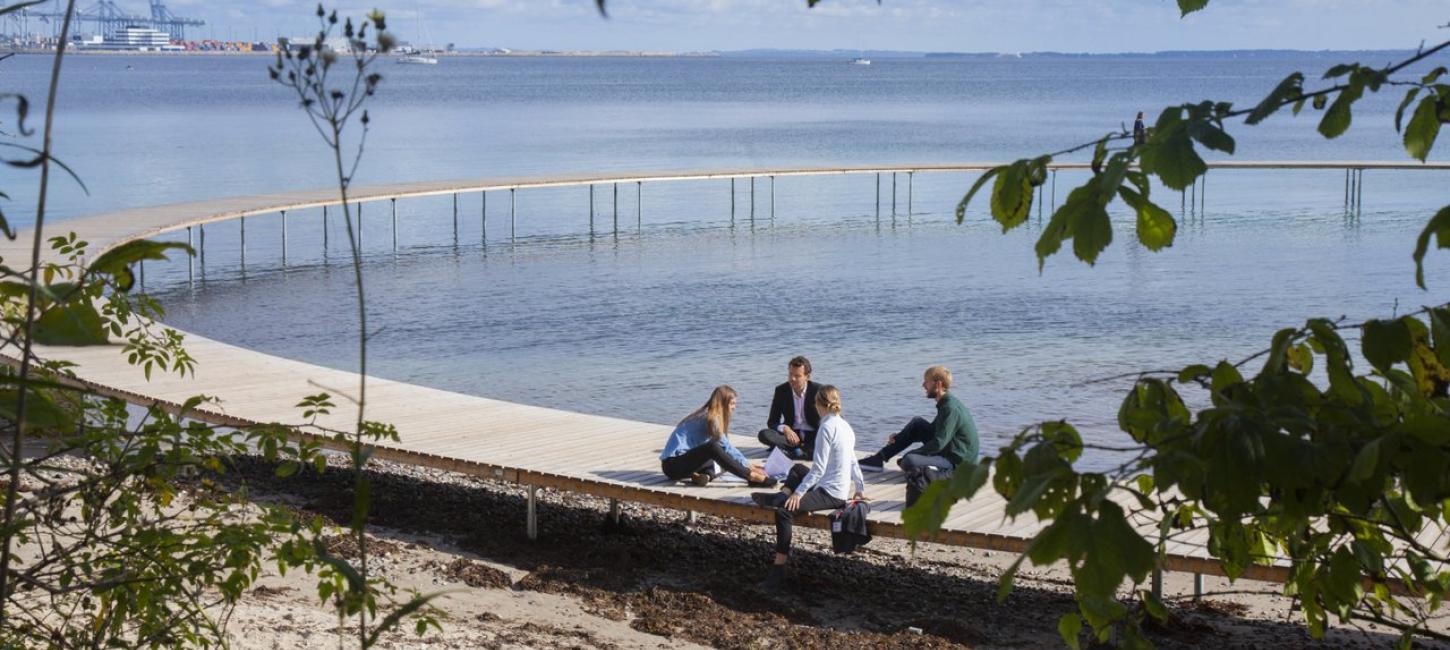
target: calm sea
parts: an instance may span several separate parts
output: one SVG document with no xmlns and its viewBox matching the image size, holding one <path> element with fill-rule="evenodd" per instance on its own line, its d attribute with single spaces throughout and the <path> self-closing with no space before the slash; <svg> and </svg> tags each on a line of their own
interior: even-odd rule
<svg viewBox="0 0 1450 650">
<path fill-rule="evenodd" d="M 819 380 L 839 385 L 863 447 L 873 446 L 911 417 L 932 412 L 917 386 L 924 366 L 949 365 L 991 451 L 1031 422 L 1067 417 L 1104 445 L 1123 442 L 1114 419 L 1126 380 L 1083 385 L 1096 377 L 1245 357 L 1265 346 L 1274 330 L 1314 316 L 1367 318 L 1446 300 L 1444 261 L 1432 260 L 1429 293 L 1414 288 L 1409 254 L 1424 219 L 1450 201 L 1450 173 L 1366 171 L 1363 215 L 1346 219 L 1342 171 L 1211 173 L 1201 214 L 1182 213 L 1176 246 L 1154 254 L 1131 242 L 1132 218 L 1117 207 L 1115 242 L 1093 268 L 1060 254 L 1039 273 L 1032 251 L 1039 222 L 1003 236 L 976 205 L 968 223 L 956 225 L 950 211 L 975 176 L 966 174 L 901 175 L 881 178 L 879 219 L 875 176 L 784 178 L 754 182 L 737 181 L 733 218 L 728 180 L 620 186 L 615 236 L 613 187 L 596 188 L 594 237 L 586 187 L 520 192 L 516 238 L 510 239 L 507 194 L 488 195 L 486 245 L 480 195 L 460 195 L 457 245 L 451 197 L 401 202 L 396 253 L 384 205 L 363 208 L 373 325 L 372 367 L 384 377 L 534 404 L 669 424 L 700 404 L 714 384 L 731 383 L 742 393 L 735 431 L 748 434 L 764 424 L 770 391 L 795 353 L 811 357 Z M 705 59 L 444 59 L 439 66 L 385 66 L 358 183 L 647 169 L 1001 161 L 1084 142 L 1132 121 L 1134 112 L 1176 102 L 1215 99 L 1251 104 L 1292 70 L 1319 71 L 1343 58 L 1301 55 L 1282 59 L 891 61 L 853 67 L 842 62 Z M 79 57 L 66 61 L 56 133 L 58 155 L 84 178 L 90 194 L 58 182 L 53 204 L 60 218 L 140 205 L 328 186 L 329 154 L 284 90 L 268 81 L 262 57 Z M 319 364 L 349 369 L 356 364 L 350 282 L 335 211 L 325 252 L 319 212 L 290 214 L 289 257 L 282 265 L 278 217 L 249 218 L 246 269 L 242 269 L 236 224 L 208 228 L 204 279 L 188 286 L 185 265 L 147 266 L 148 289 L 167 304 L 173 325 L 218 339 Z M 1396 93 L 1361 101 L 1351 133 L 1328 143 L 1314 133 L 1315 117 L 1275 116 L 1266 126 L 1234 128 L 1241 160 L 1405 160 L 1392 124 Z M 0 81 L 39 100 L 49 59 L 21 55 L 0 64 Z M 34 195 L 32 173 L 6 170 L 7 216 L 23 224 Z M 1083 176 L 1059 173 L 1057 201 Z M 1160 188 L 1157 198 L 1177 214 L 1181 198 Z"/>
</svg>

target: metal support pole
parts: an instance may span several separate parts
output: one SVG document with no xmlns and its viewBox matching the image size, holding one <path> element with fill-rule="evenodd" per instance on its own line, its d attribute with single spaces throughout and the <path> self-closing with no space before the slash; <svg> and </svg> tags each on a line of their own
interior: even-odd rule
<svg viewBox="0 0 1450 650">
<path fill-rule="evenodd" d="M 881 196 L 881 176 L 879 172 L 876 175 L 876 184 L 875 191 L 876 189 L 875 215 L 878 221 L 880 217 Z"/>
<path fill-rule="evenodd" d="M 287 264 L 288 244 L 288 222 L 286 210 L 281 210 L 282 228 L 282 261 L 284 268 Z"/>
<path fill-rule="evenodd" d="M 528 486 L 527 498 L 526 534 L 529 540 L 537 540 L 538 535 L 537 526 L 537 486 Z"/>
<path fill-rule="evenodd" d="M 145 272 L 144 259 L 138 261 L 139 282 L 141 293 L 145 294 Z"/>
<path fill-rule="evenodd" d="M 892 180 L 891 191 L 891 213 L 894 217 L 897 213 L 897 172 L 892 172 L 891 182 Z"/>
<path fill-rule="evenodd" d="M 1186 212 L 1186 197 L 1187 195 L 1186 190 L 1180 190 L 1180 214 Z"/>
<path fill-rule="evenodd" d="M 363 224 L 362 203 L 358 201 L 355 205 L 357 216 L 357 245 L 360 252 L 363 244 Z"/>
<path fill-rule="evenodd" d="M 516 188 L 510 188 L 510 226 L 511 224 L 510 237 L 511 241 L 516 239 Z"/>
<path fill-rule="evenodd" d="M 245 217 L 241 217 L 239 220 L 240 226 L 240 255 L 241 267 L 245 270 L 246 258 L 245 260 L 246 248 L 246 240 Z"/>
<path fill-rule="evenodd" d="M 198 225 L 199 237 L 199 261 L 203 277 L 205 274 L 205 228 L 204 224 Z"/>
<path fill-rule="evenodd" d="M 454 245 L 457 247 L 459 235 L 458 212 L 458 197 L 457 193 L 452 193 L 453 223 L 453 235 Z"/>
<path fill-rule="evenodd" d="M 1345 171 L 1344 198 L 1343 203 L 1345 209 L 1347 210 L 1349 205 L 1350 179 L 1350 171 L 1347 167 Z"/>
<path fill-rule="evenodd" d="M 775 176 L 771 174 L 770 179 L 770 217 L 772 221 L 774 221 L 776 212 L 775 197 Z"/>
<path fill-rule="evenodd" d="M 618 183 L 612 184 L 613 202 L 613 233 L 616 238 L 618 235 Z"/>
<path fill-rule="evenodd" d="M 750 179 L 750 219 L 753 225 L 755 218 L 755 207 L 756 203 L 755 186 L 755 178 L 753 175 Z"/>
<path fill-rule="evenodd" d="M 638 181 L 636 182 L 637 188 L 637 233 L 642 232 L 642 182 Z"/>
<path fill-rule="evenodd" d="M 1163 595 L 1163 575 L 1161 569 L 1155 567 L 1152 572 L 1151 579 L 1151 586 L 1152 594 L 1156 599 L 1161 600 Z"/>
<path fill-rule="evenodd" d="M 392 249 L 396 252 L 398 245 L 397 221 L 396 204 L 396 197 L 390 200 L 391 225 L 392 235 Z M 457 242 L 456 215 L 456 193 L 455 196 L 455 246 Z"/>
<path fill-rule="evenodd" d="M 594 234 L 595 228 L 595 214 L 594 185 L 590 183 L 589 188 L 589 232 L 591 236 Z"/>
<path fill-rule="evenodd" d="M 913 201 L 914 171 L 908 171 L 908 204 L 907 215 L 909 219 L 912 215 Z"/>
<path fill-rule="evenodd" d="M 1202 573 L 1195 573 L 1193 579 L 1193 599 L 1196 601 L 1202 598 L 1204 591 L 1204 579 Z"/>
<path fill-rule="evenodd" d="M 188 253 L 187 257 L 188 267 L 188 280 L 189 284 L 194 282 L 195 268 L 195 262 L 196 256 L 192 253 Z M 193 238 L 193 227 L 187 226 L 187 245 L 195 250 Z"/>
<path fill-rule="evenodd" d="M 688 525 L 695 525 L 697 522 L 697 513 L 694 511 L 688 511 L 684 522 Z"/>
<path fill-rule="evenodd" d="M 1057 172 L 1056 168 L 1051 171 L 1051 211 L 1055 213 L 1055 181 Z"/>
<path fill-rule="evenodd" d="M 481 191 L 481 210 L 480 214 L 481 228 L 481 244 L 486 245 L 486 218 L 487 214 L 486 209 L 486 191 Z"/>
<path fill-rule="evenodd" d="M 1363 179 L 1364 169 L 1358 169 L 1358 181 L 1356 185 L 1356 215 L 1362 212 Z"/>
<path fill-rule="evenodd" d="M 733 225 L 736 209 L 736 202 L 735 179 L 731 177 L 730 182 L 731 191 L 730 210 L 731 220 Z"/>
<path fill-rule="evenodd" d="M 619 501 L 616 499 L 610 499 L 610 509 L 608 519 L 611 523 L 619 524 L 620 519 L 621 510 Z"/>
<path fill-rule="evenodd" d="M 1202 214 L 1206 205 L 1206 189 L 1207 171 L 1205 171 L 1202 177 L 1201 183 L 1201 187 L 1199 191 L 1199 196 L 1200 206 L 1199 213 Z"/>
<path fill-rule="evenodd" d="M 325 256 L 328 248 L 328 208 L 325 204 L 322 209 L 322 224 L 324 248 L 323 252 Z"/>
<path fill-rule="evenodd" d="M 1040 224 L 1043 214 L 1043 205 L 1045 197 L 1045 189 L 1043 186 L 1039 185 L 1037 189 L 1037 206 L 1038 212 L 1037 217 Z M 911 212 L 909 207 L 908 214 Z"/>
<path fill-rule="evenodd" d="M 1197 192 L 1198 180 L 1196 177 L 1191 185 L 1190 194 L 1190 205 L 1196 208 L 1197 202 Z"/>
</svg>

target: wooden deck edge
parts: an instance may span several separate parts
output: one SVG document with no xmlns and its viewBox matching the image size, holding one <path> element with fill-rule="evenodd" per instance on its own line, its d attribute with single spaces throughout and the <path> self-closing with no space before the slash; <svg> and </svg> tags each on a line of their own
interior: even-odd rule
<svg viewBox="0 0 1450 650">
<path fill-rule="evenodd" d="M 774 524 L 774 510 L 753 505 L 692 495 L 670 493 L 646 487 L 470 461 L 375 444 L 373 457 L 393 462 L 459 473 L 487 479 L 586 494 L 629 502 L 720 516 L 757 524 Z M 955 530 L 944 530 L 918 539 L 908 534 L 904 524 L 871 520 L 868 525 L 873 536 L 994 551 L 1018 553 L 1025 551 L 1031 539 L 987 533 Z M 60 382 L 143 407 L 158 407 L 175 416 L 182 416 L 182 404 L 153 397 L 79 378 L 57 377 Z M 1221 562 L 1212 559 L 1170 554 L 1163 557 L 1163 570 L 1228 577 Z M 185 417 L 219 426 L 246 428 L 269 424 L 206 408 L 194 408 L 185 412 Z M 1240 579 L 1284 583 L 1289 575 L 1288 567 L 1254 565 L 1245 569 Z M 333 451 L 347 451 L 348 444 L 329 435 L 310 433 L 296 426 L 277 423 L 292 430 L 297 439 L 312 442 Z M 828 530 L 830 520 L 823 514 L 809 514 L 796 519 L 796 524 Z M 7 354 L 0 354 L 0 364 L 17 367 L 18 360 Z"/>
</svg>

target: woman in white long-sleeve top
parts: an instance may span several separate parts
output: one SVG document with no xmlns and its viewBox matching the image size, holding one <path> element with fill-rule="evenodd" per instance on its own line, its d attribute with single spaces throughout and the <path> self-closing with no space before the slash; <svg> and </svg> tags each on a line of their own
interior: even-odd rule
<svg viewBox="0 0 1450 650">
<path fill-rule="evenodd" d="M 864 499 L 864 480 L 855 455 L 855 435 L 851 426 L 841 415 L 841 399 L 839 390 L 830 384 L 819 389 L 816 400 L 817 409 L 821 416 L 810 470 L 799 464 L 793 467 L 781 492 L 754 493 L 753 497 L 758 504 L 776 507 L 775 520 L 777 537 L 773 567 L 765 583 L 767 587 L 781 587 L 785 580 L 785 567 L 790 554 L 793 520 L 796 514 L 842 508 L 851 498 Z"/>
</svg>

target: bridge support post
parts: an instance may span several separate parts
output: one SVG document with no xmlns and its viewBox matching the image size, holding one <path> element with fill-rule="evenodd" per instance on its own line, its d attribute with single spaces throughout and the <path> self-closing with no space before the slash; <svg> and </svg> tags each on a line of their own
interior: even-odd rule
<svg viewBox="0 0 1450 650">
<path fill-rule="evenodd" d="M 897 215 L 897 173 L 892 171 L 891 182 L 891 213 L 893 217 Z"/>
<path fill-rule="evenodd" d="M 1191 184 L 1189 202 L 1192 211 L 1196 212 L 1197 202 L 1197 197 L 1198 179 L 1195 178 L 1193 183 Z"/>
<path fill-rule="evenodd" d="M 1055 212 L 1055 181 L 1057 172 L 1056 168 L 1051 171 L 1051 207 L 1050 205 L 1051 212 Z"/>
<path fill-rule="evenodd" d="M 695 525 L 697 522 L 697 513 L 694 511 L 688 511 L 685 518 L 685 523 L 688 525 Z"/>
<path fill-rule="evenodd" d="M 875 215 L 878 222 L 880 217 L 881 195 L 881 177 L 880 172 L 876 173 L 875 202 Z"/>
<path fill-rule="evenodd" d="M 1202 599 L 1204 589 L 1204 581 L 1202 573 L 1195 573 L 1193 579 L 1193 600 L 1197 601 Z"/>
<path fill-rule="evenodd" d="M 246 253 L 246 240 L 245 217 L 239 218 L 240 236 L 240 256 L 241 268 L 245 270 L 246 261 L 245 257 Z"/>
<path fill-rule="evenodd" d="M 1202 217 L 1206 204 L 1206 183 L 1208 171 L 1206 169 L 1201 178 L 1201 186 L 1199 192 L 1199 213 Z"/>
<path fill-rule="evenodd" d="M 459 233 L 458 214 L 458 197 L 457 193 L 452 193 L 453 231 L 453 239 L 455 248 L 458 244 Z M 396 231 L 396 217 L 394 214 L 394 227 Z"/>
<path fill-rule="evenodd" d="M 754 224 L 755 218 L 755 207 L 756 203 L 755 186 L 755 176 L 750 176 L 750 207 L 749 214 L 752 225 Z"/>
<path fill-rule="evenodd" d="M 202 277 L 205 278 L 205 224 L 198 225 L 199 238 L 198 254 Z"/>
<path fill-rule="evenodd" d="M 323 253 L 325 257 L 328 249 L 328 241 L 329 237 L 328 232 L 328 206 L 324 205 L 322 208 L 322 220 L 323 242 Z"/>
<path fill-rule="evenodd" d="M 620 521 L 621 508 L 618 499 L 610 499 L 610 508 L 608 517 L 608 521 L 612 524 L 618 524 Z"/>
<path fill-rule="evenodd" d="M 636 181 L 637 189 L 637 233 L 642 233 L 642 181 Z"/>
<path fill-rule="evenodd" d="M 510 237 L 511 241 L 516 239 L 516 188 L 510 188 L 510 224 L 511 228 L 510 233 Z"/>
<path fill-rule="evenodd" d="M 390 209 L 392 237 L 392 250 L 396 251 L 398 246 L 397 227 L 396 198 L 390 199 Z M 456 194 L 454 195 L 455 221 L 455 246 L 457 243 L 457 233 Z"/>
<path fill-rule="evenodd" d="M 1154 598 L 1161 600 L 1163 596 L 1163 574 L 1160 568 L 1155 567 L 1152 572 L 1151 577 L 1151 591 Z"/>
<path fill-rule="evenodd" d="M 281 210 L 282 230 L 282 261 L 284 268 L 286 267 L 288 254 L 288 222 L 286 210 Z"/>
<path fill-rule="evenodd" d="M 908 198 L 907 215 L 909 220 L 913 211 L 913 198 L 914 176 L 914 171 L 908 171 Z"/>
<path fill-rule="evenodd" d="M 194 283 L 195 267 L 195 260 L 196 258 L 194 253 L 189 253 L 187 257 L 188 267 L 188 284 Z M 193 227 L 187 226 L 187 245 L 195 249 L 193 238 Z"/>
<path fill-rule="evenodd" d="M 590 183 L 589 188 L 589 232 L 592 237 L 594 235 L 595 227 L 595 214 L 594 185 Z"/>
<path fill-rule="evenodd" d="M 146 291 L 145 286 L 145 281 L 144 260 L 138 260 L 139 282 L 141 293 L 145 294 Z"/>
<path fill-rule="evenodd" d="M 363 245 L 363 222 L 362 203 L 358 201 L 355 205 L 357 216 L 357 246 L 360 253 Z"/>
<path fill-rule="evenodd" d="M 537 540 L 538 535 L 537 524 L 537 486 L 528 486 L 527 499 L 526 534 L 529 540 Z"/>
<path fill-rule="evenodd" d="M 730 213 L 732 226 L 733 225 L 736 212 L 736 197 L 735 178 L 731 177 L 730 182 L 731 195 L 730 200 Z"/>
<path fill-rule="evenodd" d="M 1345 171 L 1344 194 L 1343 203 L 1345 209 L 1347 210 L 1349 205 L 1350 177 L 1350 170 L 1346 168 Z"/>
<path fill-rule="evenodd" d="M 618 237 L 618 184 L 613 182 L 612 187 L 613 213 L 613 233 L 616 238 Z"/>
<path fill-rule="evenodd" d="M 486 191 L 480 191 L 481 201 L 481 210 L 480 214 L 481 230 L 481 244 L 486 246 Z"/>
<path fill-rule="evenodd" d="M 770 220 L 774 221 L 776 212 L 775 197 L 775 176 L 771 174 L 770 179 Z"/>
</svg>

